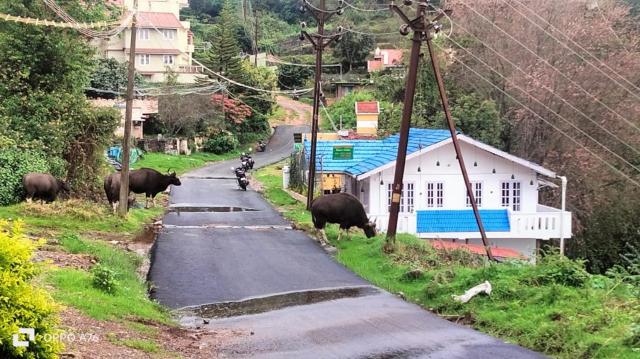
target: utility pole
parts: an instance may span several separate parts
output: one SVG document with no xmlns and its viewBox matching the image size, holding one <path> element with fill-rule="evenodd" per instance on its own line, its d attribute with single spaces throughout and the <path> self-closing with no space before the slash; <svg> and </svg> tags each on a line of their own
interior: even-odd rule
<svg viewBox="0 0 640 359">
<path fill-rule="evenodd" d="M 316 54 L 315 75 L 315 81 L 313 105 L 311 150 L 309 164 L 308 192 L 307 197 L 307 209 L 310 210 L 314 195 L 315 188 L 316 156 L 318 124 L 321 87 L 322 65 L 322 51 L 333 42 L 339 40 L 341 30 L 338 28 L 338 34 L 330 36 L 324 36 L 324 30 L 325 22 L 329 20 L 335 14 L 341 15 L 344 11 L 343 7 L 339 7 L 335 10 L 326 10 L 325 0 L 320 0 L 320 7 L 315 7 L 308 2 L 308 0 L 304 0 L 302 11 L 309 10 L 318 23 L 318 30 L 317 34 L 310 34 L 303 30 L 301 32 L 300 39 L 304 41 L 305 37 L 312 45 Z M 302 22 L 301 27 L 306 27 L 306 23 Z"/>
<path fill-rule="evenodd" d="M 122 167 L 121 171 L 119 203 L 118 214 L 123 217 L 127 216 L 128 208 L 129 186 L 130 158 L 131 130 L 132 124 L 132 114 L 134 94 L 135 67 L 136 53 L 137 21 L 138 1 L 134 0 L 134 13 L 131 28 L 130 51 L 128 70 L 128 79 L 125 118 L 124 135 L 122 149 Z"/>
<path fill-rule="evenodd" d="M 254 6 L 253 12 L 254 10 L 255 28 L 255 37 L 254 44 L 255 62 L 254 64 L 256 68 L 258 65 L 258 42 L 259 26 L 257 10 Z"/>
<path fill-rule="evenodd" d="M 445 87 L 436 58 L 432 43 L 432 32 L 438 33 L 442 26 L 436 22 L 446 15 L 446 11 L 441 11 L 433 20 L 429 20 L 426 15 L 429 6 L 428 2 L 420 2 L 417 8 L 416 19 L 410 20 L 399 7 L 391 2 L 390 9 L 397 13 L 405 23 L 401 28 L 400 32 L 404 35 L 408 34 L 410 30 L 414 32 L 409 71 L 407 79 L 405 97 L 394 181 L 392 188 L 392 197 L 385 250 L 392 251 L 394 247 L 402 191 L 410 124 L 412 113 L 421 45 L 422 41 L 426 39 L 432 66 L 437 82 L 440 97 L 445 114 L 455 150 L 467 191 L 486 252 L 489 259 L 494 259 L 489 246 L 483 225 L 458 140 L 454 121 L 450 113 Z M 411 5 L 412 1 L 404 0 L 405 5 Z"/>
</svg>

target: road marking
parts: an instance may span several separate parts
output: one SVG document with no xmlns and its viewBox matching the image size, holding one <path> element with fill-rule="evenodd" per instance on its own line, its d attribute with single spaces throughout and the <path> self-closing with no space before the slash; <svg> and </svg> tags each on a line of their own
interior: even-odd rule
<svg viewBox="0 0 640 359">
<path fill-rule="evenodd" d="M 293 227 L 289 225 L 261 225 L 245 226 L 223 225 L 217 225 L 213 224 L 205 225 L 173 225 L 165 224 L 162 228 L 171 229 L 238 229 L 261 230 L 271 229 L 284 230 L 293 230 Z"/>
</svg>

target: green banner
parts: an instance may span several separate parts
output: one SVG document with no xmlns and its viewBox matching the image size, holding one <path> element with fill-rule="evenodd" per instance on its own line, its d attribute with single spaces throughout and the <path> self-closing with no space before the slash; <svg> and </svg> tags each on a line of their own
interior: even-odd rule
<svg viewBox="0 0 640 359">
<path fill-rule="evenodd" d="M 350 146 L 334 146 L 333 149 L 333 157 L 332 155 L 333 160 L 352 160 L 353 158 L 353 146 L 348 145 Z"/>
</svg>

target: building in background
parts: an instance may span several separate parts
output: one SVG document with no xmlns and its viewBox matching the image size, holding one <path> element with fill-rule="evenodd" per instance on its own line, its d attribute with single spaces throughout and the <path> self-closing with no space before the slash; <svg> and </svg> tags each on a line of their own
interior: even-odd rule
<svg viewBox="0 0 640 359">
<path fill-rule="evenodd" d="M 369 73 L 377 71 L 381 71 L 390 68 L 399 67 L 403 66 L 402 60 L 403 60 L 403 49 L 384 49 L 376 48 L 374 52 L 373 60 L 367 60 L 367 70 Z"/>
<path fill-rule="evenodd" d="M 202 66 L 194 66 L 192 62 L 192 55 L 194 51 L 194 41 L 189 22 L 179 20 L 180 9 L 188 6 L 188 0 L 138 0 L 138 25 L 136 45 L 136 70 L 147 80 L 151 82 L 163 82 L 169 69 L 176 74 L 179 83 L 193 83 L 202 70 Z M 111 58 L 124 62 L 129 59 L 131 29 L 129 28 L 109 39 L 95 41 L 99 56 Z M 132 11 L 134 4 L 134 0 L 109 0 L 113 4 L 123 7 L 125 11 Z"/>
</svg>

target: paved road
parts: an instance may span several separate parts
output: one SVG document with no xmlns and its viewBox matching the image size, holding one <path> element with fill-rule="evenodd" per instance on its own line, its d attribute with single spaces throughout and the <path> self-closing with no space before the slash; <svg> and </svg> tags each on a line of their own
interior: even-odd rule
<svg viewBox="0 0 640 359">
<path fill-rule="evenodd" d="M 535 358 L 539 355 L 447 321 L 371 286 L 328 256 L 318 244 L 303 233 L 290 229 L 289 224 L 254 191 L 239 191 L 229 169 L 236 161 L 213 165 L 191 173 L 182 179 L 182 186 L 173 188 L 171 195 L 171 212 L 165 216 L 165 225 L 154 246 L 149 277 L 155 287 L 151 295 L 166 306 L 182 311 L 184 324 L 202 325 L 202 318 L 213 318 L 221 315 L 236 315 L 228 318 L 211 320 L 208 325 L 212 328 L 228 328 L 254 332 L 220 349 L 223 357 L 303 358 Z M 277 129 L 266 153 L 255 156 L 258 166 L 271 163 L 287 156 L 292 146 L 292 133 L 298 129 L 287 127 Z"/>
</svg>

